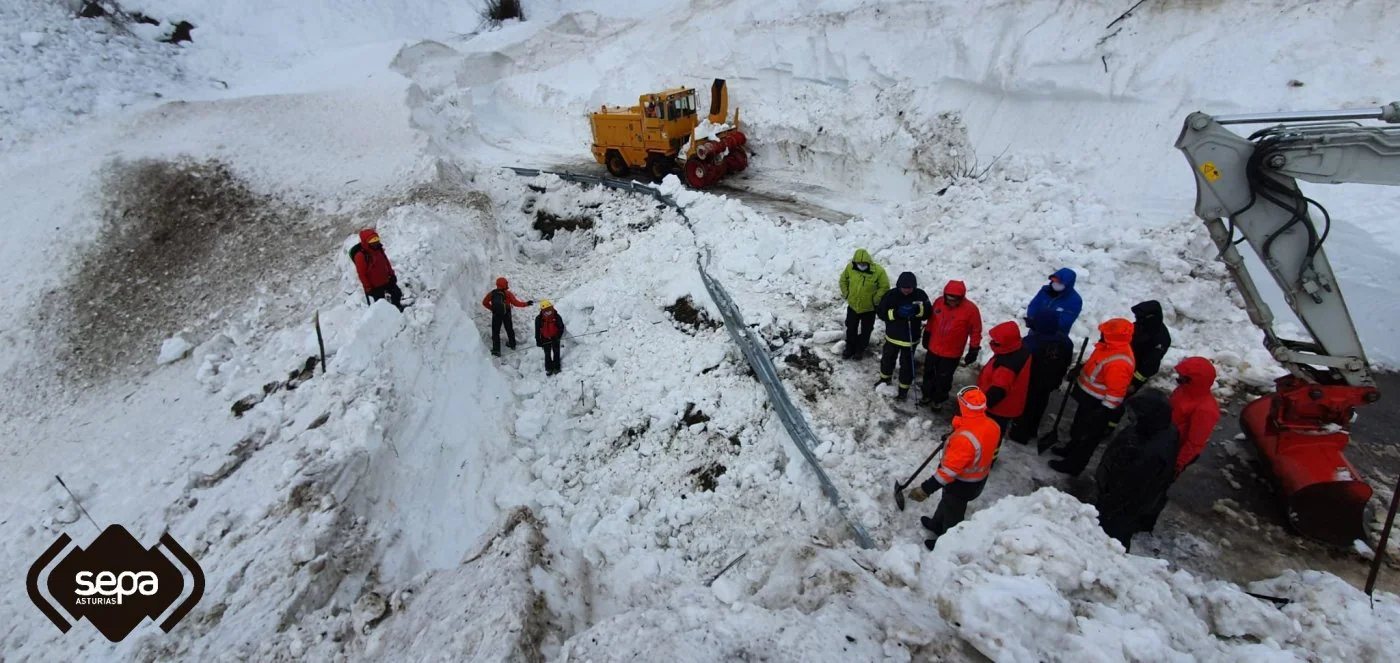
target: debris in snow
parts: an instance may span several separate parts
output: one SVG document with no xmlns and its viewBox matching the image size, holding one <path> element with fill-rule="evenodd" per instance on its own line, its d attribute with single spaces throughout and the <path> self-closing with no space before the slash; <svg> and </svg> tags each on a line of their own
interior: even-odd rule
<svg viewBox="0 0 1400 663">
<path fill-rule="evenodd" d="M 687 295 L 677 299 L 674 304 L 663 308 L 678 322 L 696 329 L 703 328 L 716 329 L 722 326 L 721 322 L 713 320 L 703 309 L 697 309 L 693 299 Z"/>
<path fill-rule="evenodd" d="M 167 365 L 180 360 L 187 356 L 194 347 L 190 342 L 183 338 L 178 336 L 167 339 L 162 343 L 156 362 L 160 365 Z"/>
<path fill-rule="evenodd" d="M 389 612 L 389 604 L 381 594 L 374 592 L 367 592 L 356 600 L 352 609 L 352 617 L 359 630 L 364 633 L 387 616 Z"/>
<path fill-rule="evenodd" d="M 541 239 L 552 240 L 557 230 L 574 231 L 581 229 L 592 229 L 596 223 L 594 219 L 586 216 L 576 217 L 561 217 L 544 210 L 536 210 L 535 215 L 535 221 L 532 227 L 541 233 Z"/>
</svg>

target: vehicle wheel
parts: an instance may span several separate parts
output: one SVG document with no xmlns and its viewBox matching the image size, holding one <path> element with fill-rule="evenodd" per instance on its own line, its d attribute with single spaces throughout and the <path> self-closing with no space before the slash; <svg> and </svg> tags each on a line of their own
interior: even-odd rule
<svg viewBox="0 0 1400 663">
<path fill-rule="evenodd" d="M 674 160 L 669 157 L 658 155 L 654 155 L 649 158 L 648 165 L 648 172 L 652 179 L 658 182 L 664 181 L 665 176 L 674 170 Z"/>
<path fill-rule="evenodd" d="M 686 182 L 691 188 L 698 189 L 702 189 L 714 181 L 711 179 L 711 166 L 696 158 L 691 158 L 686 162 L 685 173 Z"/>
<path fill-rule="evenodd" d="M 620 153 L 611 150 L 606 157 L 606 165 L 608 170 L 614 177 L 623 178 L 629 175 L 630 169 L 627 163 Z"/>
<path fill-rule="evenodd" d="M 727 170 L 736 173 L 744 171 L 748 164 L 748 158 L 747 154 L 744 150 L 732 147 L 725 159 Z"/>
</svg>

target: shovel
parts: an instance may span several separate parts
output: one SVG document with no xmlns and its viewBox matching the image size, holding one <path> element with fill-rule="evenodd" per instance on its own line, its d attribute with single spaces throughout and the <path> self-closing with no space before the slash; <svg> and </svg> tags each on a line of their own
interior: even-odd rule
<svg viewBox="0 0 1400 663">
<path fill-rule="evenodd" d="M 942 450 L 951 434 L 944 436 L 943 440 L 938 446 L 923 462 L 908 480 L 902 484 L 896 481 L 894 493 L 895 501 L 899 510 L 904 512 L 906 503 L 904 491 Z"/>
<path fill-rule="evenodd" d="M 1037 452 L 1040 456 L 1047 450 L 1059 443 L 1058 433 L 1073 384 L 1072 382 L 1066 384 L 1053 428 L 1037 440 Z M 1081 344 L 1081 348 L 1075 366 L 1082 367 L 1085 352 L 1089 341 L 1087 336 Z"/>
</svg>

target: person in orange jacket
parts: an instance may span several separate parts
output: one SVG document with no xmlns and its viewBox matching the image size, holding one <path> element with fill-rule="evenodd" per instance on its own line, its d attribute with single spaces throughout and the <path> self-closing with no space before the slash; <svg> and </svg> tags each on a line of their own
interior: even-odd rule
<svg viewBox="0 0 1400 663">
<path fill-rule="evenodd" d="M 1070 395 L 1078 405 L 1071 425 L 1070 440 L 1064 448 L 1055 452 L 1064 457 L 1050 462 L 1048 466 L 1057 471 L 1076 477 L 1085 467 L 1103 438 L 1116 411 L 1123 406 L 1135 371 L 1135 360 L 1131 344 L 1134 324 L 1123 318 L 1113 318 L 1099 325 L 1101 337 L 1088 361 L 1071 371 L 1067 379 L 1074 379 L 1076 386 Z"/>
<path fill-rule="evenodd" d="M 910 492 L 909 498 L 920 503 L 941 489 L 946 489 L 933 517 L 921 517 L 922 525 L 934 533 L 934 538 L 925 540 L 926 549 L 933 550 L 937 538 L 964 520 L 968 503 L 981 494 L 1000 448 L 1001 428 L 987 414 L 987 398 L 981 390 L 973 385 L 960 390 L 957 396 L 960 414 L 952 420 L 952 429 L 938 467 L 932 476 Z"/>
<path fill-rule="evenodd" d="M 1025 410 L 1030 382 L 1032 358 L 1030 352 L 1023 347 L 1019 326 L 1012 320 L 994 326 L 989 333 L 990 347 L 994 354 L 993 359 L 983 366 L 976 385 L 986 395 L 989 415 L 1003 431 L 1009 430 L 1012 421 L 1021 416 Z"/>
<path fill-rule="evenodd" d="M 482 306 L 491 311 L 492 343 L 491 353 L 496 356 L 500 356 L 500 332 L 503 326 L 508 338 L 507 346 L 511 349 L 516 348 L 516 342 L 511 311 L 511 307 L 525 308 L 533 304 L 533 300 L 521 301 L 509 290 L 508 281 L 505 277 L 498 277 L 495 282 L 496 288 L 489 292 L 482 301 Z"/>
<path fill-rule="evenodd" d="M 945 286 L 942 297 L 932 303 L 931 310 L 923 337 L 923 345 L 927 351 L 919 405 L 930 405 L 936 408 L 948 400 L 954 375 L 961 358 L 963 365 L 970 365 L 977 360 L 982 339 L 982 321 L 979 308 L 966 298 L 966 286 L 962 281 L 950 280 Z"/>
</svg>

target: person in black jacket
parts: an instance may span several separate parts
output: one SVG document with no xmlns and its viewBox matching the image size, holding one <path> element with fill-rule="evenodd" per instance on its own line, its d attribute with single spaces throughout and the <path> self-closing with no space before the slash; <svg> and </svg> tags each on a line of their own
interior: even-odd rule
<svg viewBox="0 0 1400 663">
<path fill-rule="evenodd" d="M 1163 313 L 1161 305 L 1157 300 L 1147 300 L 1134 305 L 1131 310 L 1135 316 L 1133 337 L 1131 343 L 1135 359 L 1135 372 L 1129 394 L 1134 393 L 1160 370 L 1161 361 L 1171 346 L 1171 336 L 1163 320 Z"/>
<path fill-rule="evenodd" d="M 566 328 L 562 318 L 549 300 L 541 300 L 540 305 L 541 312 L 535 318 L 535 338 L 537 346 L 544 349 L 546 375 L 553 375 L 561 371 L 561 363 L 560 348 L 562 339 L 566 332 Z"/>
<path fill-rule="evenodd" d="M 914 376 L 914 348 L 921 336 L 922 322 L 928 319 L 932 306 L 925 292 L 918 288 L 915 274 L 903 271 L 898 278 L 895 287 L 884 294 L 877 307 L 878 316 L 885 321 L 886 335 L 882 354 L 880 380 L 874 385 L 889 384 L 897 362 L 899 366 L 899 384 L 897 398 L 905 401 Z"/>
<path fill-rule="evenodd" d="M 1135 316 L 1134 329 L 1131 344 L 1135 360 L 1135 372 L 1127 394 L 1130 398 L 1150 379 L 1159 372 L 1162 360 L 1171 346 L 1171 336 L 1164 323 L 1161 304 L 1156 300 L 1147 300 L 1134 305 L 1131 309 Z M 1113 414 L 1109 424 L 1110 435 L 1115 430 L 1123 416 L 1124 409 L 1120 408 Z"/>
<path fill-rule="evenodd" d="M 1073 361 L 1074 346 L 1066 332 L 1060 328 L 1059 318 L 1054 310 L 1046 308 L 1038 311 L 1028 322 L 1029 331 L 1022 341 L 1023 348 L 1029 351 L 1032 357 L 1030 378 L 1025 407 L 1022 415 L 1014 421 L 1008 437 L 1021 444 L 1028 444 L 1038 433 L 1039 425 L 1047 408 L 1051 394 L 1055 392 Z"/>
<path fill-rule="evenodd" d="M 1099 512 L 1100 523 L 1105 532 L 1122 543 L 1125 549 L 1129 551 L 1133 534 L 1140 531 L 1144 517 L 1165 500 L 1165 496 L 1175 477 L 1175 466 L 1179 442 L 1177 430 L 1172 422 L 1169 400 L 1165 394 L 1151 388 L 1126 401 L 1126 407 L 1133 410 L 1136 422 L 1131 431 L 1126 430 L 1113 440 L 1105 451 L 1096 473 L 1098 495 L 1095 505 Z"/>
</svg>

